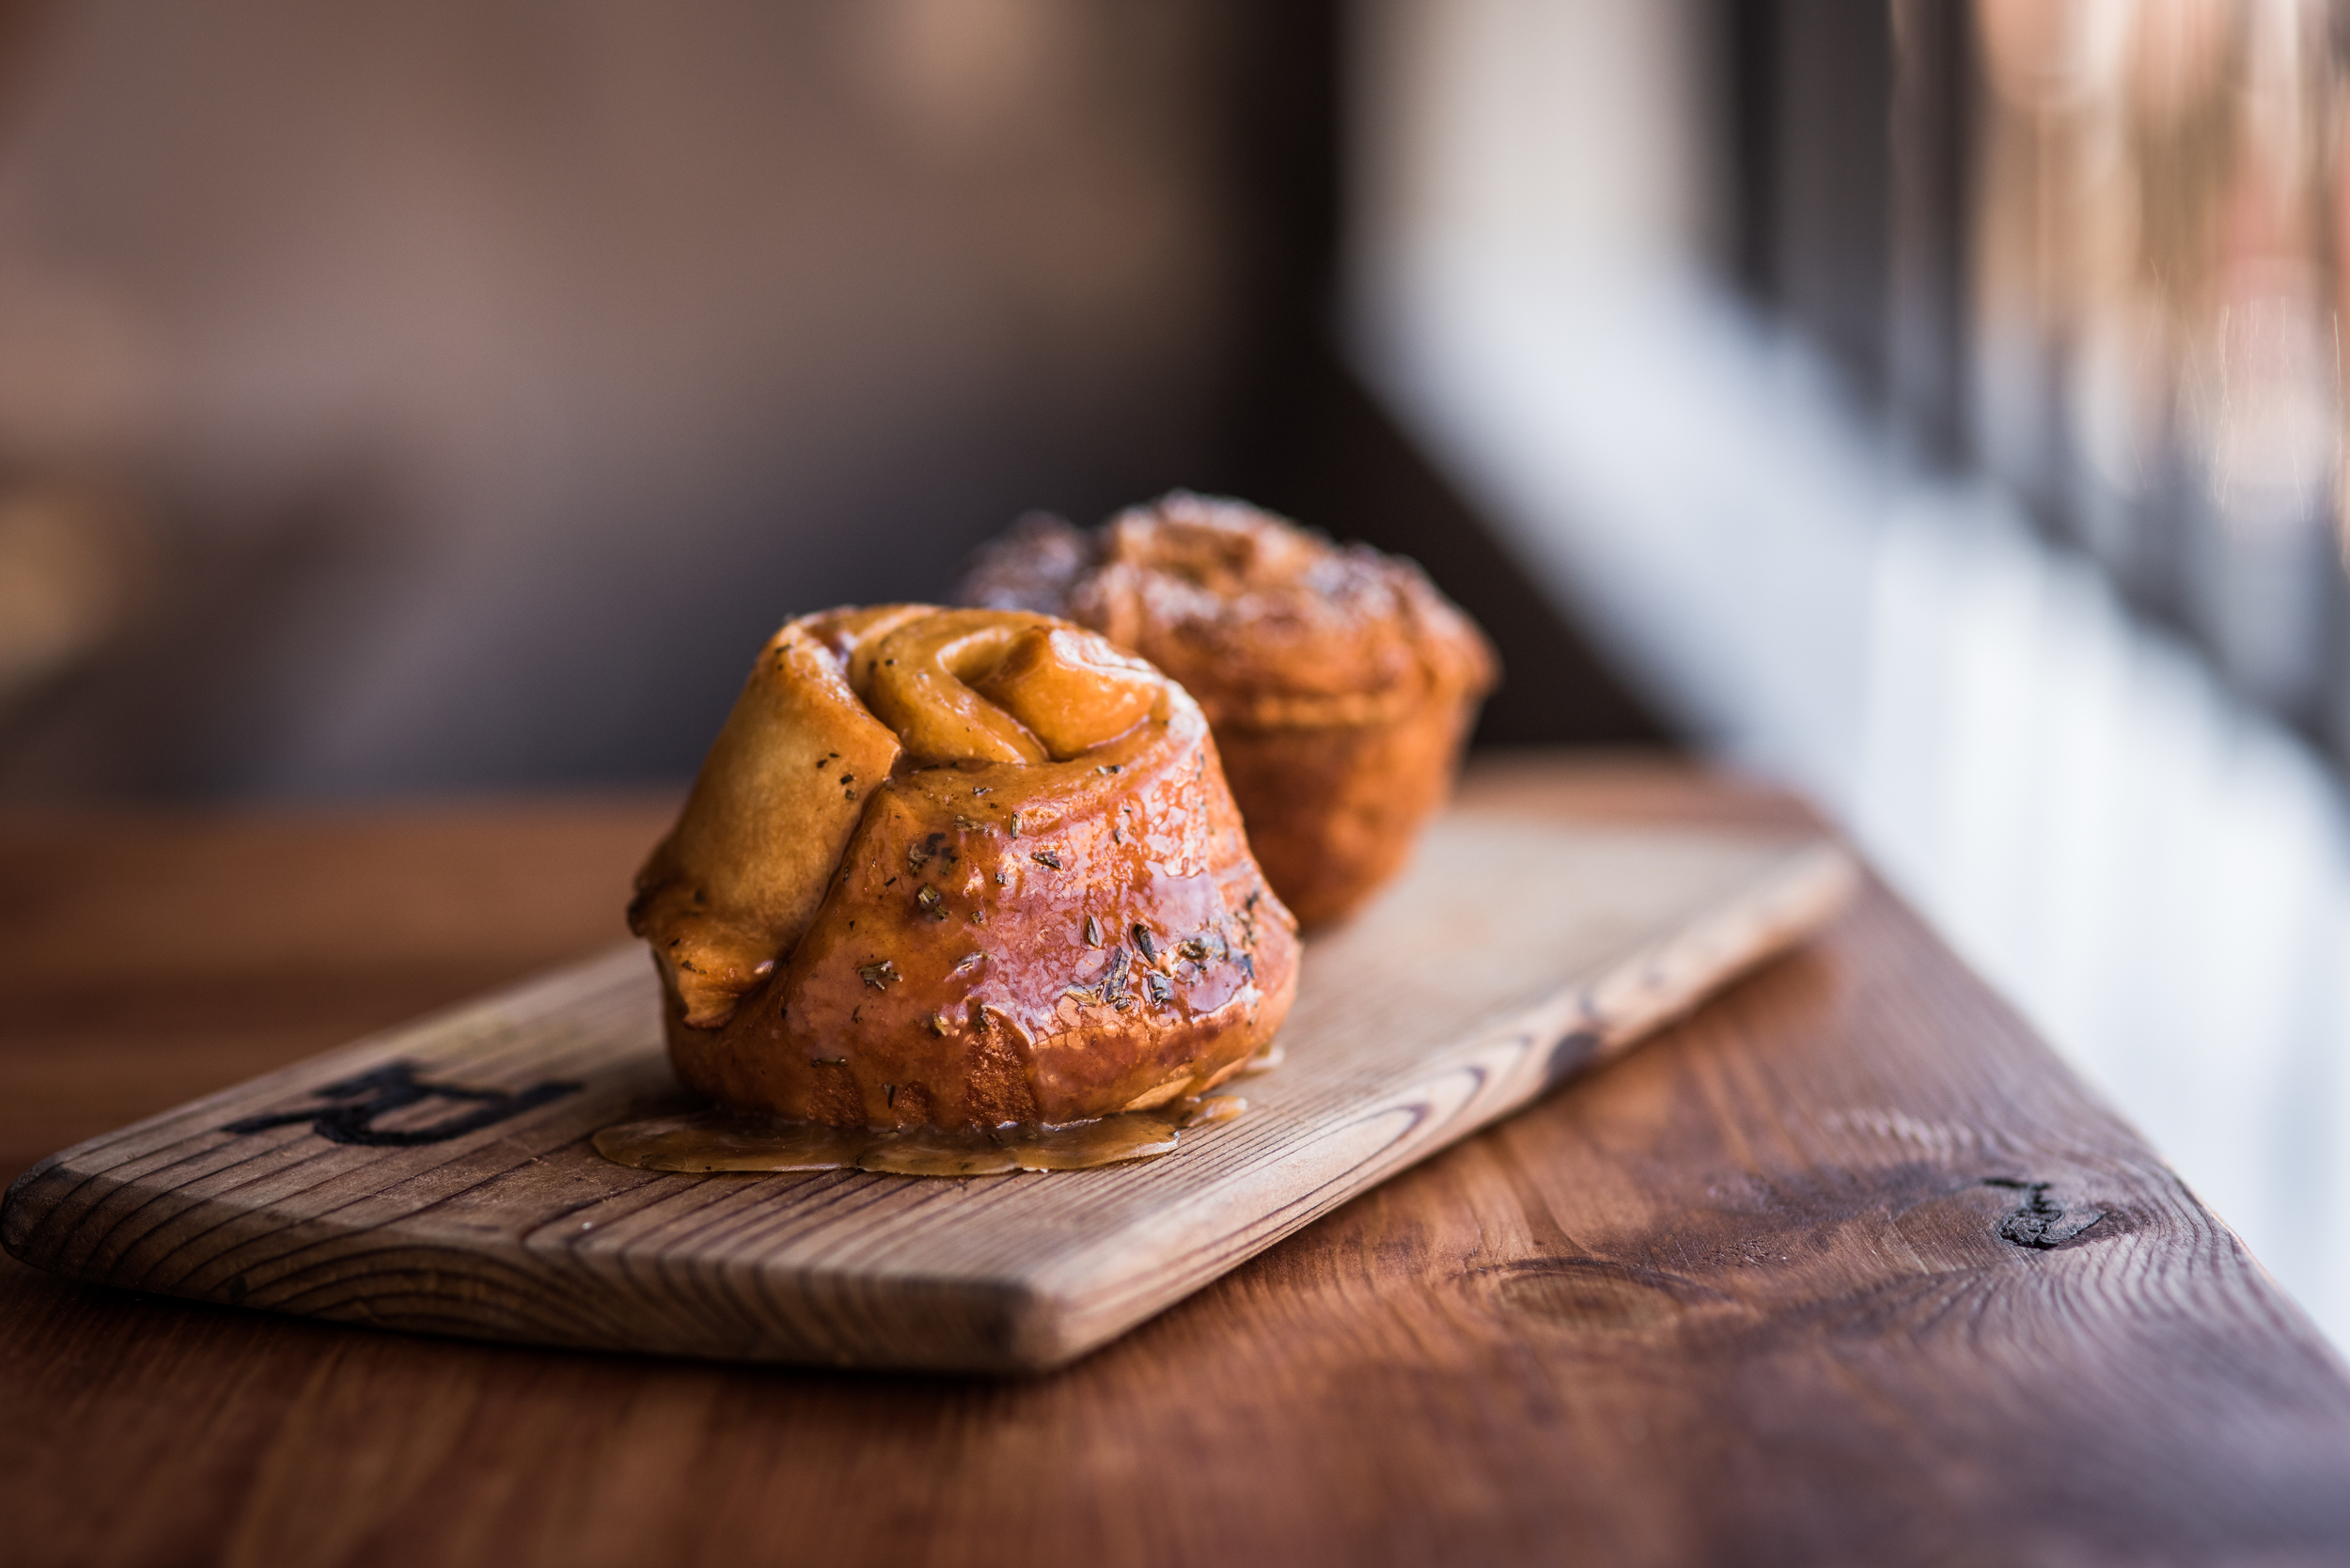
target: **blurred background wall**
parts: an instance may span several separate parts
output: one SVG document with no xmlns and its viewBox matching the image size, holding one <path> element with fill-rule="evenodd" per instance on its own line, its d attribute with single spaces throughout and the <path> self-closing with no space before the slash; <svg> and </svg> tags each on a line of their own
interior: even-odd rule
<svg viewBox="0 0 2350 1568">
<path fill-rule="evenodd" d="M 774 6 L 239 1 L 197 11 L 148 0 L 17 0 L 0 46 L 0 790 L 22 795 L 375 792 L 677 777 L 691 771 L 760 638 L 785 616 L 837 602 L 942 595 L 967 548 L 1032 507 L 1088 521 L 1176 484 L 1247 494 L 1343 534 L 1415 550 L 1495 623 L 1513 662 L 1558 670 L 1497 706 L 1494 732 L 1523 739 L 1655 733 L 1489 548 L 1328 353 L 1326 326 L 1338 229 L 1338 6 L 1252 7 L 1233 0 L 801 0 Z"/>
</svg>

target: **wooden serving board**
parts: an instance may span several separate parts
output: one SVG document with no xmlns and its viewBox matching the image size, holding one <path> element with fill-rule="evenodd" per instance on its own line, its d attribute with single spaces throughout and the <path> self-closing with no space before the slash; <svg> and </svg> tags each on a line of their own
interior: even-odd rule
<svg viewBox="0 0 2350 1568">
<path fill-rule="evenodd" d="M 1851 860 L 1824 839 L 1682 830 L 1573 829 L 1498 812 L 1456 811 L 1432 828 L 1407 878 L 1350 926 L 1309 942 L 1279 1068 L 1238 1084 L 1251 1108 L 1234 1121 L 1188 1132 L 1169 1157 L 1090 1170 L 937 1181 L 854 1171 L 758 1176 L 654 1174 L 605 1162 L 587 1140 L 611 1122 L 683 1107 L 660 1044 L 653 975 L 640 948 L 617 951 L 225 1091 L 50 1157 L 13 1184 L 0 1219 L 7 1250 L 33 1265 L 115 1286 L 385 1327 L 582 1347 L 738 1359 L 995 1371 L 1051 1369 L 1089 1352 L 1381 1180 L 1502 1117 L 1692 1006 L 1725 980 L 1817 928 L 1856 885 Z"/>
</svg>

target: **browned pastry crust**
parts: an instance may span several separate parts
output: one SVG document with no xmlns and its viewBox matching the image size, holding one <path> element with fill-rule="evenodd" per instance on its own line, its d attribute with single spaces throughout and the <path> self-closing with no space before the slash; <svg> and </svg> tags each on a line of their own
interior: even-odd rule
<svg viewBox="0 0 2350 1568">
<path fill-rule="evenodd" d="M 1475 708 L 1496 677 L 1495 656 L 1474 624 L 1437 592 L 1415 564 L 1359 545 L 1341 547 L 1247 504 L 1176 493 L 1087 534 L 1051 518 L 1030 517 L 977 557 L 959 595 L 968 602 L 1062 613 L 1148 658 L 1193 692 L 1211 722 L 1254 850 L 1271 883 L 1306 925 L 1346 916 L 1400 870 L 1420 827 L 1443 800 Z"/>
<path fill-rule="evenodd" d="M 1030 613 L 901 605 L 822 613 L 788 623 L 764 650 L 676 825 L 640 874 L 631 928 L 651 943 L 665 987 L 666 1039 L 681 1078 L 719 1102 L 795 1120 L 869 1127 L 1057 1125 L 1193 1096 L 1239 1070 L 1279 1027 L 1297 982 L 1294 924 L 1252 859 L 1203 714 L 1177 682 L 1079 627 Z"/>
</svg>

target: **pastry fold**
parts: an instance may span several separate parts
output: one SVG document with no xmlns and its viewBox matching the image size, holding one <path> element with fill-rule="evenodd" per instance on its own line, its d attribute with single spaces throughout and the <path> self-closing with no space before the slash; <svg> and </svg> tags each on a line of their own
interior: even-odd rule
<svg viewBox="0 0 2350 1568">
<path fill-rule="evenodd" d="M 1251 856 L 1204 714 L 1179 683 L 1090 632 L 1042 614 L 899 605 L 830 611 L 789 622 L 764 648 L 674 827 L 639 875 L 630 925 L 650 944 L 665 985 L 666 1043 L 682 1081 L 721 1103 L 798 1121 L 867 1127 L 1058 1125 L 1194 1096 L 1238 1071 L 1277 1028 L 1296 988 L 1295 924 Z"/>
</svg>

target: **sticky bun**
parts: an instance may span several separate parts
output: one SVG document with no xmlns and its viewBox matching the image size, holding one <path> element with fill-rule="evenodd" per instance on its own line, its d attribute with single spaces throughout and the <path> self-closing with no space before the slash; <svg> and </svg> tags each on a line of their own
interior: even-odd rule
<svg viewBox="0 0 2350 1568">
<path fill-rule="evenodd" d="M 1061 614 L 1141 654 L 1192 692 L 1211 722 L 1253 850 L 1277 893 L 1308 927 L 1348 915 L 1402 868 L 1418 830 L 1446 796 L 1466 730 L 1498 670 L 1488 643 L 1466 616 L 1444 598 L 1414 563 L 1358 544 L 1342 547 L 1247 504 L 1176 493 L 1086 532 L 1052 517 L 1032 516 L 978 555 L 958 593 L 966 604 Z"/>
<path fill-rule="evenodd" d="M 827 611 L 791 621 L 769 641 L 706 760 L 678 823 L 639 875 L 630 926 L 651 945 L 665 990 L 666 1043 L 683 1083 L 724 1105 L 799 1122 L 877 1129 L 1051 1127 L 1163 1105 L 1198 1094 L 1241 1069 L 1278 1027 L 1296 989 L 1295 924 L 1251 856 L 1202 711 L 1176 682 L 1093 633 L 1043 614 L 909 604 Z"/>
</svg>

